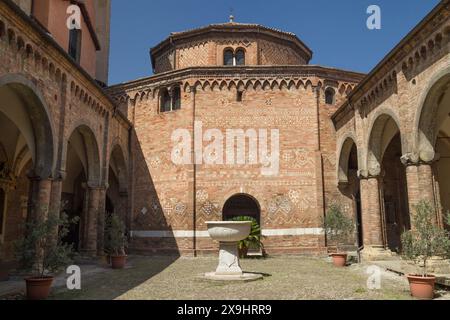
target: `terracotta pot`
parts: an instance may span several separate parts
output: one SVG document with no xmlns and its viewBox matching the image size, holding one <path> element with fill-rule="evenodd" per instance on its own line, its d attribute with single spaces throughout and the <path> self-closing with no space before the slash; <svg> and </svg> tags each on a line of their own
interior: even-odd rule
<svg viewBox="0 0 450 320">
<path fill-rule="evenodd" d="M 52 277 L 34 277 L 25 279 L 26 283 L 26 295 L 28 300 L 44 300 L 48 298 L 54 278 Z"/>
<path fill-rule="evenodd" d="M 126 264 L 126 260 L 127 256 L 125 255 L 118 255 L 120 256 L 111 255 L 111 264 L 113 269 L 122 269 L 124 268 Z"/>
<path fill-rule="evenodd" d="M 436 277 L 431 275 L 425 277 L 418 275 L 408 275 L 407 277 L 410 284 L 411 295 L 416 298 L 423 300 L 433 300 L 434 296 Z"/>
<path fill-rule="evenodd" d="M 331 254 L 331 255 L 333 262 L 334 266 L 339 267 L 345 267 L 347 263 L 347 259 L 348 255 L 347 253 L 334 253 L 336 254 Z"/>
</svg>

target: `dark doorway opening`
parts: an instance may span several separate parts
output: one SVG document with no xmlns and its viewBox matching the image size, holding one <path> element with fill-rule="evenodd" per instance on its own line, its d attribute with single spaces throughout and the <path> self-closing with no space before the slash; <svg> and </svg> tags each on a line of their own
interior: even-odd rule
<svg viewBox="0 0 450 320">
<path fill-rule="evenodd" d="M 406 171 L 405 167 L 400 160 L 402 151 L 400 134 L 397 134 L 390 143 L 384 155 L 382 167 L 383 171 L 383 190 L 385 221 L 385 228 L 386 244 L 389 249 L 394 252 L 401 252 L 401 235 L 411 228 L 407 194 L 406 177 Z"/>
<path fill-rule="evenodd" d="M 252 217 L 257 221 L 259 225 L 261 225 L 260 208 L 258 202 L 252 197 L 248 195 L 243 194 L 239 194 L 232 197 L 228 200 L 226 202 L 223 209 L 223 220 L 226 221 L 231 219 L 235 217 L 244 216 Z"/>
</svg>

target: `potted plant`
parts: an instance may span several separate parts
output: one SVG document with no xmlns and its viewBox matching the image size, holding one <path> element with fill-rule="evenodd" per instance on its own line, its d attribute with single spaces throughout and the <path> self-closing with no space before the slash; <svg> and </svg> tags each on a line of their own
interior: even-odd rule
<svg viewBox="0 0 450 320">
<path fill-rule="evenodd" d="M 331 256 L 333 260 L 333 264 L 338 267 L 344 267 L 347 263 L 347 259 L 348 255 L 347 252 L 340 251 L 340 246 L 346 245 L 353 235 L 355 226 L 353 220 L 345 215 L 342 210 L 340 205 L 336 204 L 332 204 L 329 208 L 324 218 L 323 222 L 325 233 L 329 242 L 335 245 L 336 249 L 336 253 L 332 253 Z"/>
<path fill-rule="evenodd" d="M 249 249 L 264 250 L 263 244 L 261 240 L 262 239 L 261 230 L 260 226 L 255 218 L 247 216 L 241 216 L 230 219 L 232 221 L 251 221 L 252 223 L 250 235 L 245 239 L 239 242 L 238 246 L 240 259 L 247 257 L 248 251 Z"/>
<path fill-rule="evenodd" d="M 50 215 L 48 219 L 41 221 L 34 221 L 25 223 L 26 231 L 24 238 L 14 243 L 15 249 L 15 254 L 21 269 L 33 275 L 25 279 L 26 283 L 26 295 L 28 300 L 42 300 L 48 297 L 54 279 L 53 275 L 72 263 L 74 254 L 73 245 L 66 244 L 62 240 L 67 234 L 70 223 L 66 215 L 62 213 L 61 217 L 54 215 Z"/>
<path fill-rule="evenodd" d="M 406 259 L 413 262 L 421 268 L 422 272 L 419 274 L 411 274 L 407 275 L 410 285 L 411 295 L 416 298 L 429 300 L 434 298 L 434 293 L 436 277 L 428 273 L 428 267 L 430 259 L 434 257 L 439 257 L 446 258 L 450 256 L 450 234 L 435 223 L 435 211 L 432 205 L 425 201 L 421 201 L 415 208 L 415 213 L 412 218 L 413 222 L 413 229 L 402 234 L 402 256 Z M 450 215 L 447 213 L 447 219 L 450 223 Z"/>
<path fill-rule="evenodd" d="M 127 240 L 125 234 L 125 225 L 117 214 L 112 214 L 107 218 L 106 225 L 106 240 L 105 247 L 109 251 L 107 252 L 110 257 L 111 263 L 113 269 L 123 269 L 126 264 L 126 260 L 127 256 L 125 252 L 125 248 L 127 245 Z"/>
</svg>

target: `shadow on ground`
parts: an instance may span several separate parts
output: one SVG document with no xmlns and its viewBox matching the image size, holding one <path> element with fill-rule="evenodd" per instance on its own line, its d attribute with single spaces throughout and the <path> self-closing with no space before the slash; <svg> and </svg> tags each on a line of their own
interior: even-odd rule
<svg viewBox="0 0 450 320">
<path fill-rule="evenodd" d="M 64 286 L 53 289 L 50 299 L 65 300 L 75 300 L 79 299 L 86 300 L 110 300 L 115 299 L 151 279 L 162 272 L 176 261 L 179 257 L 175 256 L 159 257 L 145 257 L 133 256 L 130 257 L 126 268 L 122 270 L 114 270 L 106 266 L 96 267 L 93 271 L 91 265 L 89 271 L 87 266 L 81 266 L 82 271 L 81 286 L 81 290 L 69 290 Z M 83 276 L 84 269 L 89 274 Z"/>
</svg>

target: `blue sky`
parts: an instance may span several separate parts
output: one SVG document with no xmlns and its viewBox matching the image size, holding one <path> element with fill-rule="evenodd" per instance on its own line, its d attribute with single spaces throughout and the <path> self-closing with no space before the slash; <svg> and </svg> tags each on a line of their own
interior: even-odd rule
<svg viewBox="0 0 450 320">
<path fill-rule="evenodd" d="M 436 0 L 279 0 L 273 1 L 261 0 L 139 0 L 112 0 L 111 51 L 109 84 L 114 84 L 152 75 L 149 49 L 165 39 L 171 32 L 181 31 L 211 24 L 227 22 L 232 7 L 237 22 L 248 23 L 256 23 L 294 33 L 312 49 L 314 53 L 312 64 L 316 64 L 363 72 L 368 72 L 440 1 Z M 382 29 L 369 31 L 366 26 L 368 5 L 380 5 L 382 16 Z"/>
</svg>

